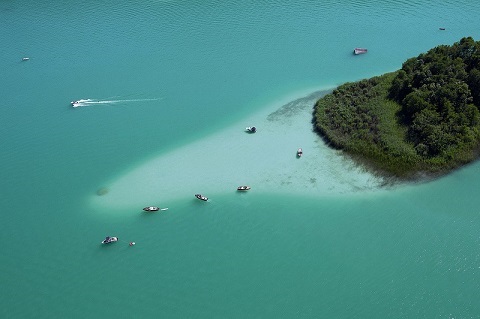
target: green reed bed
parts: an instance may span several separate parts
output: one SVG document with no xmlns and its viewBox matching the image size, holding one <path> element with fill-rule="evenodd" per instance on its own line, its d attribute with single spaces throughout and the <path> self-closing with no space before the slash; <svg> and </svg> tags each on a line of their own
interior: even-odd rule
<svg viewBox="0 0 480 319">
<path fill-rule="evenodd" d="M 315 103 L 314 120 L 316 128 L 328 143 L 380 172 L 402 178 L 409 178 L 425 174 L 442 174 L 471 161 L 478 157 L 478 147 L 480 140 L 480 42 L 476 42 L 471 38 L 465 38 L 451 46 L 440 46 L 405 62 L 401 70 L 376 77 L 342 85 Z"/>
</svg>

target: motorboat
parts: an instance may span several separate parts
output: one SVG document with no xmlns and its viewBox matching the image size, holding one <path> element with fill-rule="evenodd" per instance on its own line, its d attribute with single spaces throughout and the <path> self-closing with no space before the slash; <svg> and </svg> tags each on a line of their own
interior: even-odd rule
<svg viewBox="0 0 480 319">
<path fill-rule="evenodd" d="M 256 127 L 252 126 L 253 127 L 246 127 L 246 131 L 249 133 L 255 133 L 257 131 Z"/>
<path fill-rule="evenodd" d="M 367 53 L 368 50 L 365 48 L 355 48 L 353 52 L 356 55 L 363 54 Z"/>
<path fill-rule="evenodd" d="M 159 211 L 161 209 L 158 207 L 154 206 L 150 206 L 148 207 L 144 207 L 143 210 L 149 212 Z"/>
<path fill-rule="evenodd" d="M 299 148 L 297 151 L 297 157 L 301 157 L 303 155 L 303 151 L 302 148 Z"/>
<path fill-rule="evenodd" d="M 79 99 L 81 100 L 71 101 L 71 105 L 74 107 L 84 106 L 88 104 L 90 101 L 90 104 L 92 100 L 90 99 Z"/>
<path fill-rule="evenodd" d="M 441 27 L 438 29 L 443 31 L 446 30 L 445 28 Z"/>
<path fill-rule="evenodd" d="M 238 186 L 237 189 L 239 191 L 246 191 L 251 189 L 251 187 L 249 186 Z"/>
<path fill-rule="evenodd" d="M 195 194 L 195 197 L 200 200 L 207 201 L 208 201 L 208 198 L 207 197 L 200 194 Z"/>
<path fill-rule="evenodd" d="M 118 238 L 116 237 L 107 236 L 101 243 L 103 244 L 107 244 L 111 243 L 119 241 L 118 240 Z"/>
<path fill-rule="evenodd" d="M 23 56 L 22 61 L 27 61 L 31 58 L 25 57 L 24 57 Z"/>
</svg>

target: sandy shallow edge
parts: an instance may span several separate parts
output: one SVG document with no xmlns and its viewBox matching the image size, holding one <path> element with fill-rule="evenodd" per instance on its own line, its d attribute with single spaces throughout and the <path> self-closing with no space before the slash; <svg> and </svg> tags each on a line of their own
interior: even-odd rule
<svg viewBox="0 0 480 319">
<path fill-rule="evenodd" d="M 123 208 L 144 206 L 161 201 L 178 199 L 182 197 L 190 198 L 196 193 L 201 193 L 211 197 L 222 192 L 232 192 L 240 185 L 249 185 L 254 192 L 299 194 L 305 196 L 324 196 L 380 190 L 384 180 L 369 173 L 327 146 L 314 132 L 311 123 L 313 107 L 316 100 L 333 89 L 333 87 L 319 89 L 308 89 L 292 93 L 260 109 L 257 113 L 207 137 L 159 156 L 140 165 L 106 185 L 102 196 L 92 195 L 90 199 L 94 206 Z M 254 134 L 245 133 L 245 126 L 255 125 L 259 130 Z M 298 159 L 295 151 L 302 147 L 304 155 Z"/>
</svg>

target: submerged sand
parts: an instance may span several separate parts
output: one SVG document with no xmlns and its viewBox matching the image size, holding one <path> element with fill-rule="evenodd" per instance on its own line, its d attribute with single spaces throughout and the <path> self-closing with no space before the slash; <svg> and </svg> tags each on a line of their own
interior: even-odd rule
<svg viewBox="0 0 480 319">
<path fill-rule="evenodd" d="M 289 102 L 279 101 L 265 108 L 248 118 L 212 135 L 153 159 L 134 169 L 108 184 L 108 192 L 102 196 L 92 196 L 92 201 L 97 205 L 112 207 L 135 207 L 184 197 L 190 198 L 198 192 L 211 197 L 216 194 L 235 191 L 238 185 L 250 185 L 253 192 L 283 193 L 309 195 L 313 196 L 359 192 L 379 189 L 384 181 L 361 168 L 335 150 L 328 147 L 314 131 L 311 123 L 313 107 L 316 100 L 328 91 L 324 90 L 312 93 L 287 97 Z M 256 126 L 258 130 L 254 135 L 245 132 L 246 126 Z M 296 157 L 297 148 L 302 148 L 304 155 L 300 158 Z"/>
</svg>

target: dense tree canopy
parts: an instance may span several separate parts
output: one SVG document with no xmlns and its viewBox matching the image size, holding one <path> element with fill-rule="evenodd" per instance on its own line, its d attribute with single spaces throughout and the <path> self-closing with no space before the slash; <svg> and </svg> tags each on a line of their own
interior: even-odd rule
<svg viewBox="0 0 480 319">
<path fill-rule="evenodd" d="M 317 102 L 315 109 L 316 127 L 323 136 L 335 146 L 357 155 L 361 155 L 377 167 L 400 176 L 410 175 L 418 171 L 444 171 L 468 162 L 475 158 L 480 139 L 480 43 L 470 37 L 462 39 L 451 46 L 441 45 L 403 63 L 402 69 L 393 73 L 354 83 L 344 84 Z"/>
</svg>

